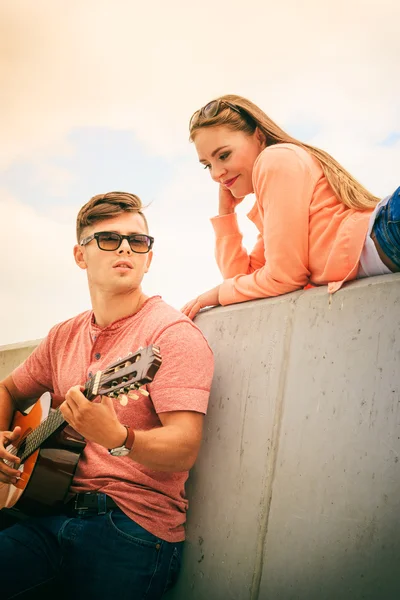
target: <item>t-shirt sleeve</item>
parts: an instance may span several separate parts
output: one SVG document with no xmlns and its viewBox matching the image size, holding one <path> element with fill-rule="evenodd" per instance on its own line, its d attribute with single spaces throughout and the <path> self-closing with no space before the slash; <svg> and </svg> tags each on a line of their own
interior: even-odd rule
<svg viewBox="0 0 400 600">
<path fill-rule="evenodd" d="M 203 335 L 197 327 L 189 321 L 182 321 L 170 325 L 160 333 L 153 343 L 159 346 L 162 358 L 162 364 L 152 383 L 147 386 L 154 406 L 157 413 L 176 411 L 193 411 L 206 414 L 214 367 L 213 354 Z"/>
<path fill-rule="evenodd" d="M 47 337 L 43 339 L 37 347 L 27 358 L 27 359 L 12 372 L 12 377 L 15 384 L 21 394 L 29 398 L 40 395 L 47 391 L 53 392 L 52 370 L 51 357 L 51 341 L 54 330 L 54 327 Z"/>
</svg>

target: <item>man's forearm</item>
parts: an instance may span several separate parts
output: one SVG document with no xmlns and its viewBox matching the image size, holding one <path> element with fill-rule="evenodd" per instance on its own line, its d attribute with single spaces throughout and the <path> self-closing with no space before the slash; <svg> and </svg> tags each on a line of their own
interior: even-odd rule
<svg viewBox="0 0 400 600">
<path fill-rule="evenodd" d="M 193 465 L 197 457 L 200 443 L 200 439 L 197 440 L 191 439 L 183 433 L 181 429 L 172 425 L 157 428 L 147 431 L 135 430 L 135 440 L 132 450 L 128 456 L 133 460 L 153 470 L 169 472 L 177 472 L 189 470 Z"/>
<path fill-rule="evenodd" d="M 153 470 L 172 472 L 187 471 L 192 467 L 197 455 L 201 443 L 204 414 L 194 411 L 171 411 L 159 414 L 161 426 L 150 430 L 144 430 L 134 429 L 135 437 L 132 449 L 127 457 Z M 93 403 L 88 401 L 82 393 L 79 386 L 74 386 L 66 393 L 65 400 L 60 406 L 60 410 L 67 422 L 79 433 L 88 440 L 109 449 L 122 447 L 126 439 L 126 425 L 118 420 L 114 407 L 112 399 L 102 395 L 100 402 Z"/>
</svg>

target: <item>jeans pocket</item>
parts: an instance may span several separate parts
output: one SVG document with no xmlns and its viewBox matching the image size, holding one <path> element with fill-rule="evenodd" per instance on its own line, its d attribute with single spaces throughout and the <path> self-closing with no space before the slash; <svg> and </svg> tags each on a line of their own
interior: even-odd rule
<svg viewBox="0 0 400 600">
<path fill-rule="evenodd" d="M 181 553 L 176 546 L 172 554 L 168 571 L 166 583 L 163 594 L 164 594 L 174 586 L 177 580 L 180 571 L 181 563 Z"/>
<path fill-rule="evenodd" d="M 107 516 L 109 524 L 115 533 L 126 540 L 131 542 L 136 545 L 143 546 L 157 550 L 161 549 L 162 541 L 158 538 L 131 519 L 121 511 L 110 511 Z"/>
</svg>

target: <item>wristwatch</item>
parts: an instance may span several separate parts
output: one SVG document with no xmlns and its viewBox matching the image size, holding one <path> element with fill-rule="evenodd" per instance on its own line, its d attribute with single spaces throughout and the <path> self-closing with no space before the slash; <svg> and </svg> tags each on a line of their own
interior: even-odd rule
<svg viewBox="0 0 400 600">
<path fill-rule="evenodd" d="M 110 449 L 109 452 L 112 456 L 124 456 L 128 455 L 132 448 L 134 443 L 135 438 L 135 434 L 134 429 L 125 425 L 124 426 L 127 430 L 127 436 L 123 445 L 122 446 Z"/>
</svg>

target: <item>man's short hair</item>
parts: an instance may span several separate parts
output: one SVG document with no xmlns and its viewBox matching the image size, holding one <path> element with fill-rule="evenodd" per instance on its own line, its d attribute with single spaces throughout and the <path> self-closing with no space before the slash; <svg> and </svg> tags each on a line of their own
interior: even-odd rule
<svg viewBox="0 0 400 600">
<path fill-rule="evenodd" d="M 148 232 L 148 224 L 145 216 L 142 211 L 143 207 L 141 200 L 137 195 L 119 191 L 115 191 L 104 194 L 94 195 L 80 210 L 77 217 L 76 228 L 77 239 L 79 244 L 84 229 L 96 223 L 119 215 L 125 212 L 140 214 L 143 219 Z"/>
</svg>

